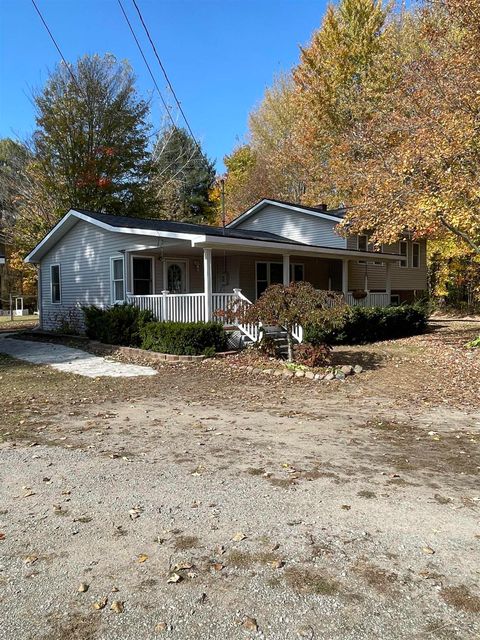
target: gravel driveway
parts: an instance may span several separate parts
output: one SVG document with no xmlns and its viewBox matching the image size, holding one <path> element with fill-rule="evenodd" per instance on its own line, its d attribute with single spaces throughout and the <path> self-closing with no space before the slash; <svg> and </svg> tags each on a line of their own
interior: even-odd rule
<svg viewBox="0 0 480 640">
<path fill-rule="evenodd" d="M 286 640 L 301 638 L 329 640 L 472 640 L 480 637 L 480 581 L 479 474 L 480 405 L 473 376 L 466 376 L 461 393 L 470 393 L 470 404 L 462 406 L 453 394 L 426 395 L 422 384 L 442 388 L 429 359 L 438 358 L 424 338 L 363 349 L 366 373 L 342 382 L 321 384 L 235 372 L 223 362 L 161 365 L 160 374 L 133 385 L 128 379 L 88 379 L 0 357 L 0 400 L 3 408 L 0 435 L 0 611 L 2 640 L 215 640 L 255 638 Z M 465 342 L 450 331 L 445 337 L 452 350 Z"/>
</svg>

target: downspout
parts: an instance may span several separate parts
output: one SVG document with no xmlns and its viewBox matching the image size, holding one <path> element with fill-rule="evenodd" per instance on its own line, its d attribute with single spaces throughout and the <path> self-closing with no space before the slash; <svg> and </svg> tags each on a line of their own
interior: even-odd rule
<svg viewBox="0 0 480 640">
<path fill-rule="evenodd" d="M 39 263 L 37 267 L 37 290 L 38 302 L 37 307 L 38 305 L 39 319 L 39 329 L 43 332 L 43 306 L 42 301 L 42 274 L 41 263 Z"/>
</svg>

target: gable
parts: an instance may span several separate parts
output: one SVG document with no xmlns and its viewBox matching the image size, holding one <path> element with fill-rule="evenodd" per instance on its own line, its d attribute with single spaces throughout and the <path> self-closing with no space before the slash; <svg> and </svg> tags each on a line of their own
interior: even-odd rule
<svg viewBox="0 0 480 640">
<path fill-rule="evenodd" d="M 328 216 L 313 215 L 309 213 L 274 204 L 266 204 L 243 219 L 239 220 L 234 226 L 238 229 L 265 231 L 302 243 L 337 248 L 346 248 L 346 240 L 335 232 L 335 228 L 340 220 L 330 220 Z"/>
</svg>

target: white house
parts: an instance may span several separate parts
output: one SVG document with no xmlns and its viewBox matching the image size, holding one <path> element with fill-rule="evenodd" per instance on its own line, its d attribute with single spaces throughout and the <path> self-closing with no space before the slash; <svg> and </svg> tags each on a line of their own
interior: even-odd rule
<svg viewBox="0 0 480 640">
<path fill-rule="evenodd" d="M 395 244 L 374 252 L 366 235 L 343 237 L 335 231 L 344 214 L 343 210 L 327 210 L 325 206 L 311 207 L 264 199 L 223 228 L 155 219 L 132 218 L 74 209 L 70 210 L 25 259 L 39 266 L 39 319 L 43 329 L 51 330 L 60 326 L 63 315 L 74 313 L 82 305 L 94 304 L 102 307 L 127 301 L 152 310 L 158 319 L 193 321 L 210 319 L 236 297 L 255 301 L 270 284 L 308 281 L 317 288 L 342 292 L 349 304 L 379 306 L 410 300 L 427 289 L 426 246 L 424 241 L 413 242 L 407 236 Z M 365 292 L 366 297 L 358 298 L 358 290 Z"/>
</svg>

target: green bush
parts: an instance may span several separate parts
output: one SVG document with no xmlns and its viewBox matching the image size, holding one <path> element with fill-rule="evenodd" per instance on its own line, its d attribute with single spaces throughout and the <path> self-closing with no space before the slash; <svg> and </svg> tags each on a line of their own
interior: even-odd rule
<svg viewBox="0 0 480 640">
<path fill-rule="evenodd" d="M 318 325 L 309 324 L 305 328 L 305 341 L 314 345 L 329 344 L 363 344 L 371 342 L 394 339 L 423 333 L 426 328 L 428 316 L 427 310 L 421 304 L 383 307 L 350 307 L 345 311 L 343 320 L 336 329 L 327 330 Z"/>
<path fill-rule="evenodd" d="M 179 355 L 211 355 L 215 352 L 226 350 L 226 335 L 222 325 L 214 322 L 194 322 L 190 323 L 174 322 L 150 322 L 141 329 L 141 347 L 148 350 L 164 353 Z"/>
<path fill-rule="evenodd" d="M 98 340 L 103 343 L 126 346 L 140 346 L 141 340 L 140 332 L 142 327 L 153 320 L 153 315 L 151 311 L 145 310 L 141 310 L 136 306 L 129 304 L 117 305 L 104 309 L 97 307 L 94 305 L 82 307 L 85 322 L 86 334 L 92 339 Z"/>
</svg>

